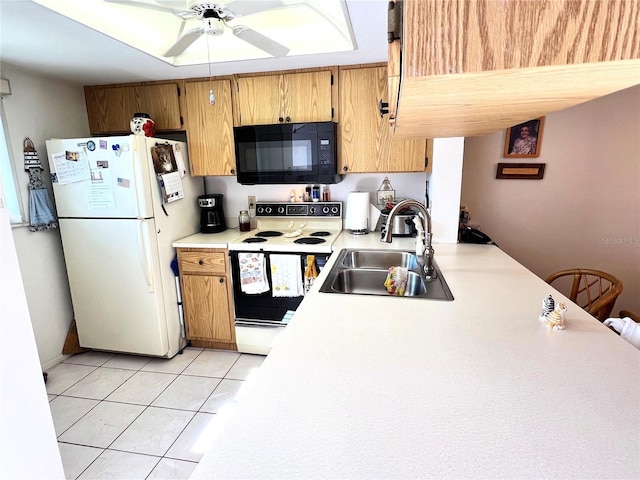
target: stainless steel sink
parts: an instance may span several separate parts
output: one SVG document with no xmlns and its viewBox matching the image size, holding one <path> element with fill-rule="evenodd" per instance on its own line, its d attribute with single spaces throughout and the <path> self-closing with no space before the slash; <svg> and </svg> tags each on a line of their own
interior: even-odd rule
<svg viewBox="0 0 640 480">
<path fill-rule="evenodd" d="M 345 268 L 376 268 L 387 269 L 394 266 L 399 266 L 404 267 L 410 270 L 418 267 L 416 255 L 408 252 L 394 251 L 366 250 L 348 250 L 345 255 L 341 263 Z"/>
<path fill-rule="evenodd" d="M 389 295 L 384 285 L 389 270 L 369 269 L 340 269 L 334 277 L 331 285 L 331 289 L 336 292 L 354 294 L 377 295 Z M 415 296 L 425 294 L 425 286 L 419 275 L 419 274 L 410 271 L 404 296 Z"/>
<path fill-rule="evenodd" d="M 340 253 L 325 281 L 320 288 L 320 292 L 329 293 L 390 296 L 384 285 L 388 272 L 388 268 L 394 266 L 403 266 L 409 270 L 409 276 L 404 297 L 434 300 L 452 301 L 454 298 L 437 264 L 434 261 L 435 278 L 424 282 L 419 273 L 419 267 L 415 254 L 401 251 L 344 249 Z"/>
</svg>

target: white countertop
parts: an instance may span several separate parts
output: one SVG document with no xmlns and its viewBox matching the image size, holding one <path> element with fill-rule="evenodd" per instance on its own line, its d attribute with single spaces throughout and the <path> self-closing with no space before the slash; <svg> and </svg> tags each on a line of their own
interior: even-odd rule
<svg viewBox="0 0 640 480">
<path fill-rule="evenodd" d="M 640 352 L 575 305 L 568 308 L 566 330 L 552 331 L 538 321 L 542 299 L 552 292 L 557 302 L 566 298 L 493 245 L 435 245 L 436 259 L 455 298 L 453 302 L 323 293 L 317 292 L 336 256 L 330 260 L 255 377 L 246 381 L 235 410 L 219 416 L 214 442 L 190 478 L 292 479 L 327 478 L 399 479 L 422 478 L 640 478 Z M 378 233 L 356 239 L 345 237 L 342 244 L 379 247 Z M 405 239 L 395 240 L 391 248 L 405 247 Z"/>
<path fill-rule="evenodd" d="M 228 244 L 240 236 L 245 232 L 240 232 L 238 228 L 230 228 L 222 232 L 216 233 L 198 233 L 175 241 L 171 244 L 175 248 L 227 248 Z"/>
</svg>

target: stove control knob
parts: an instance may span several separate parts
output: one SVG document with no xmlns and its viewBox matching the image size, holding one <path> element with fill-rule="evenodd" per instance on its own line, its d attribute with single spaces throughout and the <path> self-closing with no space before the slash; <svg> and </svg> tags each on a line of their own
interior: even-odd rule
<svg viewBox="0 0 640 480">
<path fill-rule="evenodd" d="M 328 206 L 324 206 L 322 210 L 324 214 L 328 214 L 330 210 Z"/>
<path fill-rule="evenodd" d="M 277 210 L 279 214 L 283 214 L 285 213 L 285 209 L 284 206 L 279 206 Z"/>
<path fill-rule="evenodd" d="M 266 207 L 265 211 L 266 211 L 267 214 L 271 214 L 272 212 L 272 208 L 270 207 Z"/>
<path fill-rule="evenodd" d="M 313 215 L 315 215 L 316 211 L 316 207 L 312 206 L 309 209 L 309 213 Z"/>
<path fill-rule="evenodd" d="M 337 214 L 339 209 L 338 208 L 337 206 L 333 206 L 331 209 L 331 211 L 333 214 Z"/>
<path fill-rule="evenodd" d="M 261 214 L 264 213 L 264 207 L 260 206 L 258 207 L 257 208 L 257 213 Z"/>
</svg>

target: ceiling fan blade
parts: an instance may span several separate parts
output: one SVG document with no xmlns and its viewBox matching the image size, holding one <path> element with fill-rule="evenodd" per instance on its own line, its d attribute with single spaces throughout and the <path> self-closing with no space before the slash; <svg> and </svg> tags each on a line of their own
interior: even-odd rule
<svg viewBox="0 0 640 480">
<path fill-rule="evenodd" d="M 289 51 L 289 48 L 255 31 L 244 26 L 239 25 L 232 28 L 233 34 L 242 40 L 266 52 L 275 57 L 283 57 L 287 55 Z"/>
<path fill-rule="evenodd" d="M 153 10 L 170 13 L 177 15 L 183 14 L 183 10 L 174 9 L 169 7 L 164 7 L 160 5 L 148 3 L 140 1 L 132 0 L 103 0 L 107 3 L 111 3 Z"/>
<path fill-rule="evenodd" d="M 238 16 L 246 16 L 251 14 L 284 7 L 286 5 L 280 0 L 263 0 L 259 1 L 253 0 L 233 0 L 225 4 L 225 7 Z"/>
<path fill-rule="evenodd" d="M 168 51 L 163 54 L 164 57 L 171 57 L 176 56 L 181 54 L 204 33 L 204 27 L 198 27 L 188 31 L 181 36 L 178 40 Z"/>
</svg>

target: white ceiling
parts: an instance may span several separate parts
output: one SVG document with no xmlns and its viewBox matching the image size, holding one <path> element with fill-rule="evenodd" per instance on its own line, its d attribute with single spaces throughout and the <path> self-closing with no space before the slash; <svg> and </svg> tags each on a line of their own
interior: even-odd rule
<svg viewBox="0 0 640 480">
<path fill-rule="evenodd" d="M 72 81 L 82 85 L 105 84 L 209 76 L 209 65 L 200 65 L 175 67 L 43 7 L 28 0 L 0 0 L 0 60 L 24 69 Z M 290 69 L 320 66 L 380 62 L 387 61 L 386 29 L 387 25 L 387 0 L 346 0 L 356 42 L 356 51 L 346 52 L 218 63 L 213 64 L 211 74 L 215 76 L 237 73 Z"/>
</svg>

